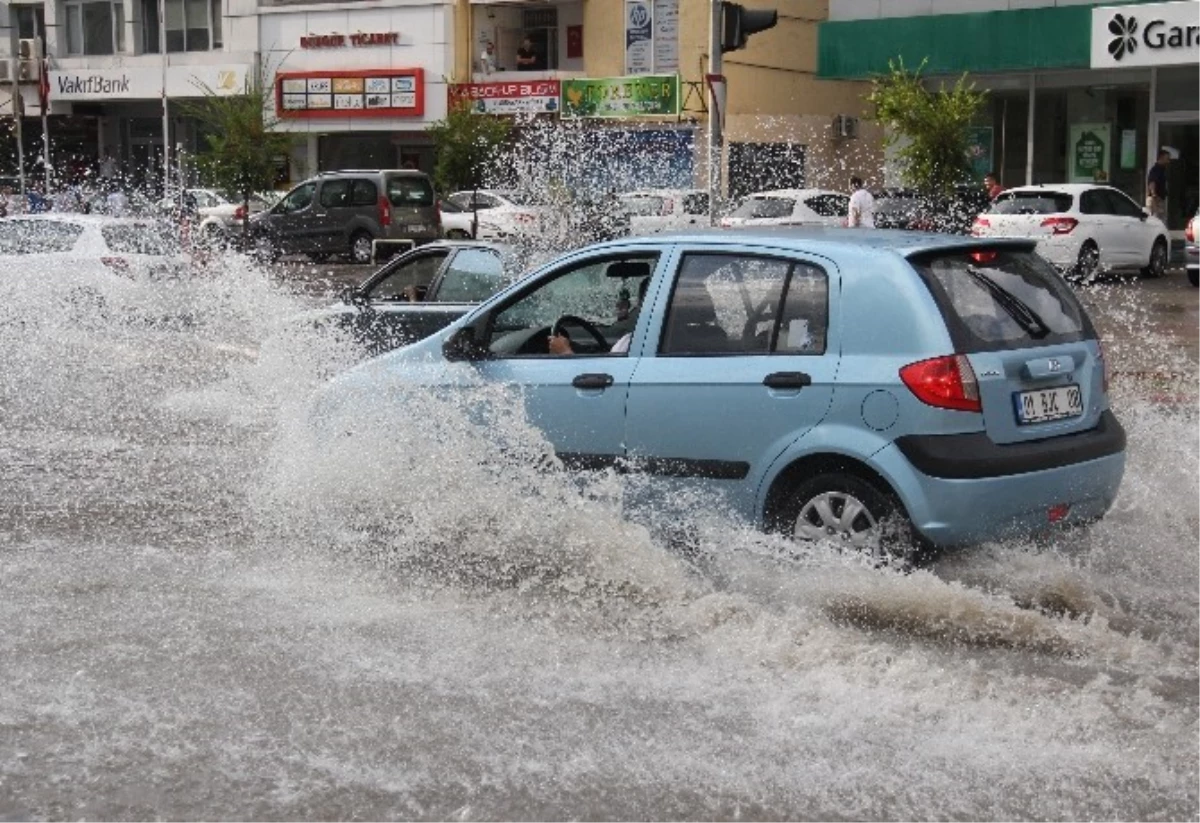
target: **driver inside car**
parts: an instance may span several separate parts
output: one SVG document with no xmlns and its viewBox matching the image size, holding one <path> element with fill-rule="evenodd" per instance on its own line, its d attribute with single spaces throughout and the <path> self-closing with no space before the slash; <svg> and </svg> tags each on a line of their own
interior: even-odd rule
<svg viewBox="0 0 1200 823">
<path fill-rule="evenodd" d="M 651 278 L 646 275 L 639 284 L 637 305 L 631 307 L 627 289 L 621 290 L 616 306 L 616 321 L 607 327 L 609 331 L 625 330 L 610 349 L 610 353 L 623 354 L 628 352 L 639 311 L 644 302 L 646 292 Z M 550 355 L 572 355 L 576 354 L 569 337 L 559 330 L 548 337 L 548 350 Z"/>
</svg>

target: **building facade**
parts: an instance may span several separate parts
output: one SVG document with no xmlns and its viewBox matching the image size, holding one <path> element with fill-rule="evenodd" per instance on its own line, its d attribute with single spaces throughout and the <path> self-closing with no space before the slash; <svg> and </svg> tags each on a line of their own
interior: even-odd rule
<svg viewBox="0 0 1200 823">
<path fill-rule="evenodd" d="M 974 139 L 978 170 L 995 169 L 1006 186 L 1037 183 L 1102 181 L 1117 186 L 1139 201 L 1144 197 L 1146 172 L 1161 148 L 1170 152 L 1168 226 L 1175 232 L 1182 230 L 1200 200 L 1200 1 L 1110 3 L 1077 0 L 829 0 L 829 20 L 820 25 L 818 76 L 827 79 L 863 79 L 888 70 L 888 61 L 902 58 L 909 68 L 921 65 L 930 85 L 952 81 L 967 72 L 978 88 L 989 90 L 987 108 L 977 125 Z"/>
</svg>

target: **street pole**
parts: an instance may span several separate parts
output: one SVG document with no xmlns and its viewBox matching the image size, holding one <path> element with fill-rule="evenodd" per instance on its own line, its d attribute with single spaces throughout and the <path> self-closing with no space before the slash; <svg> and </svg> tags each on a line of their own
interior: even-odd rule
<svg viewBox="0 0 1200 823">
<path fill-rule="evenodd" d="M 19 191 L 24 205 L 26 196 L 27 191 L 23 141 L 23 103 L 19 84 L 15 79 L 17 75 L 15 71 L 18 65 L 14 65 L 14 79 L 12 83 L 12 97 L 11 104 L 13 109 L 18 157 Z"/>
<path fill-rule="evenodd" d="M 708 144 L 707 148 L 708 174 L 709 212 L 710 225 L 716 225 L 719 212 L 718 202 L 721 188 L 721 116 L 715 78 L 722 74 L 722 0 L 710 0 L 709 81 Z"/>
<path fill-rule="evenodd" d="M 165 0 L 158 0 L 159 34 L 159 44 L 161 60 L 162 129 L 163 165 L 163 197 L 169 196 L 170 188 L 170 154 L 169 115 L 167 89 L 167 47 L 165 9 Z"/>
</svg>

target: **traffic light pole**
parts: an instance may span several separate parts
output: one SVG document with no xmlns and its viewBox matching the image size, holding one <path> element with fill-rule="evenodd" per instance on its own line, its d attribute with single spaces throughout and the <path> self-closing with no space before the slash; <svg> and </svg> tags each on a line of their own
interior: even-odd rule
<svg viewBox="0 0 1200 823">
<path fill-rule="evenodd" d="M 721 187 L 722 145 L 721 128 L 721 115 L 716 86 L 712 79 L 720 76 L 722 72 L 722 8 L 723 0 L 710 0 L 709 76 L 708 89 L 709 100 L 707 158 L 710 225 L 716 225 L 718 216 Z"/>
</svg>

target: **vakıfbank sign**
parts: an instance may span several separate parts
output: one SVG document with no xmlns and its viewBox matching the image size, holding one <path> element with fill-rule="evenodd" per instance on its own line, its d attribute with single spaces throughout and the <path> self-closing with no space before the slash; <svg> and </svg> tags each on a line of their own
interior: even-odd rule
<svg viewBox="0 0 1200 823">
<path fill-rule="evenodd" d="M 48 73 L 50 99 L 58 101 L 84 101 L 126 99 L 156 99 L 162 97 L 163 75 L 161 68 L 52 70 Z M 166 73 L 166 89 L 168 97 L 177 98 L 203 96 L 205 87 L 218 94 L 236 94 L 244 89 L 249 65 L 227 66 L 169 66 Z"/>
<path fill-rule="evenodd" d="M 1138 67 L 1197 64 L 1200 60 L 1200 0 L 1184 0 L 1179 2 L 1136 4 L 1093 8 L 1092 13 L 1091 46 L 1091 68 Z"/>
</svg>

